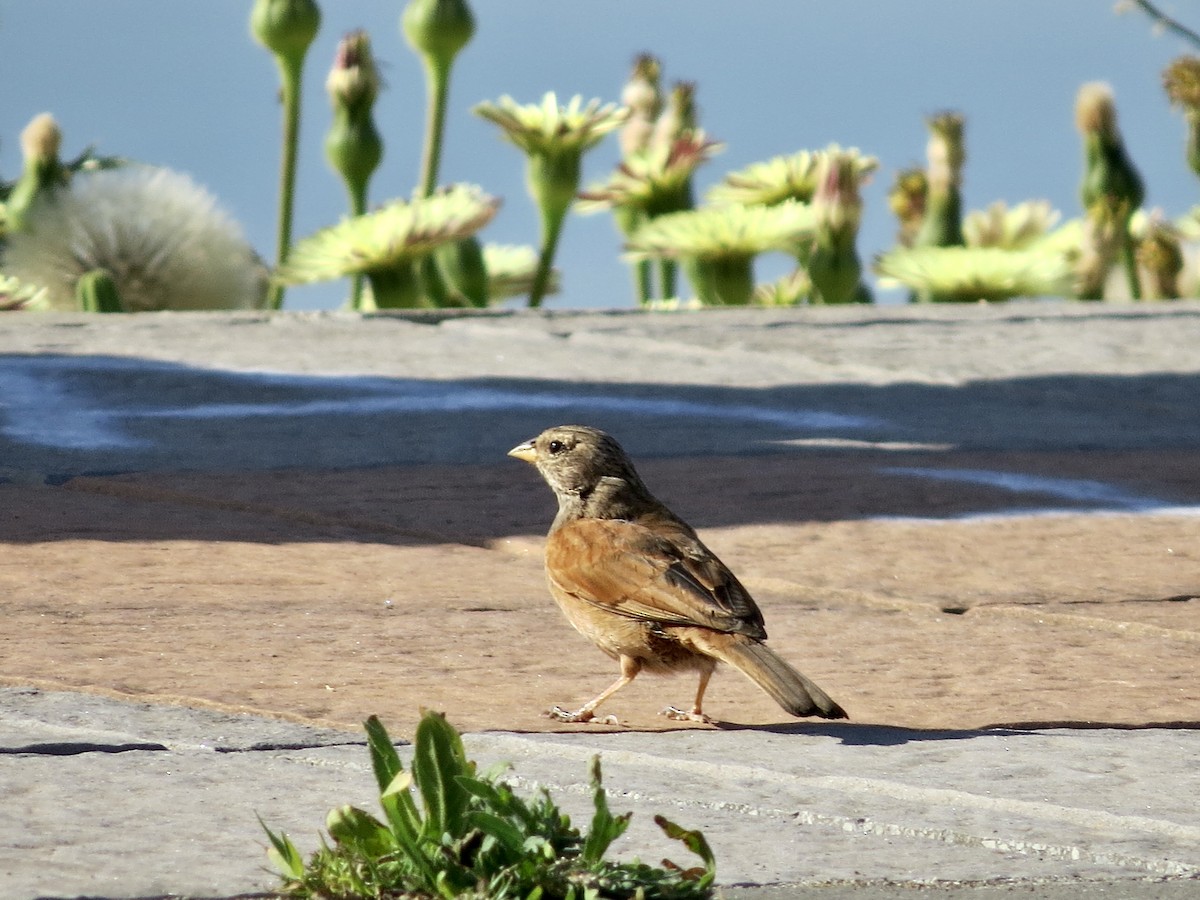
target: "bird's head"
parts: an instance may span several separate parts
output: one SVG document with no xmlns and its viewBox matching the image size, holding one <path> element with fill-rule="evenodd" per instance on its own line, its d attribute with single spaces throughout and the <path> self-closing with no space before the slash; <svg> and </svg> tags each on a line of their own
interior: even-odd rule
<svg viewBox="0 0 1200 900">
<path fill-rule="evenodd" d="M 533 464 L 559 499 L 560 514 L 586 515 L 605 518 L 623 517 L 629 513 L 632 505 L 639 504 L 650 496 L 629 458 L 616 440 L 606 433 L 592 427 L 577 425 L 564 425 L 550 428 L 509 451 L 509 455 Z"/>
</svg>

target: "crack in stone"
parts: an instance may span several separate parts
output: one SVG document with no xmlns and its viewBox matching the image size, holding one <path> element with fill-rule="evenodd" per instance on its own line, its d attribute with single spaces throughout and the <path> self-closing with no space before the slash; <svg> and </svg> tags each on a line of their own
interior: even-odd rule
<svg viewBox="0 0 1200 900">
<path fill-rule="evenodd" d="M 0 748 L 0 754 L 14 755 L 70 756 L 91 753 L 120 753 L 138 751 L 149 751 L 160 752 L 170 750 L 164 744 L 150 742 L 132 742 L 108 744 L 89 742 L 43 742 L 8 748 Z"/>
</svg>

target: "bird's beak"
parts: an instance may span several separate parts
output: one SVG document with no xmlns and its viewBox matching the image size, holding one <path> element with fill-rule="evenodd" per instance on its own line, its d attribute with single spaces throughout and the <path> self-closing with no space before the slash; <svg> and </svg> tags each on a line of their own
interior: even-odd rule
<svg viewBox="0 0 1200 900">
<path fill-rule="evenodd" d="M 530 439 L 518 445 L 509 451 L 507 455 L 531 463 L 535 463 L 537 458 L 537 452 L 534 445 L 534 441 Z"/>
</svg>

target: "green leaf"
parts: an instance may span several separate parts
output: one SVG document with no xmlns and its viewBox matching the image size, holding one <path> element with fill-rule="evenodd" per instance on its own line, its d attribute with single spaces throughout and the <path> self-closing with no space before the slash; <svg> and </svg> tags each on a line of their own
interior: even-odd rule
<svg viewBox="0 0 1200 900">
<path fill-rule="evenodd" d="M 500 816 L 518 820 L 525 829 L 532 830 L 539 824 L 539 818 L 524 800 L 514 794 L 509 786 L 503 783 L 494 784 L 482 778 L 474 778 L 462 776 L 458 780 L 463 789 L 482 802 L 489 811 Z"/>
<path fill-rule="evenodd" d="M 387 791 L 399 773 L 404 771 L 403 766 L 388 733 L 378 717 L 371 715 L 364 724 L 368 739 L 368 744 L 372 764 L 379 790 L 383 792 Z"/>
<path fill-rule="evenodd" d="M 423 820 L 410 791 L 413 778 L 410 772 L 399 772 L 380 796 L 380 801 L 394 832 L 402 832 L 411 841 L 417 841 L 423 832 Z"/>
<path fill-rule="evenodd" d="M 668 837 L 681 841 L 691 851 L 700 857 L 705 866 L 704 872 L 695 879 L 699 888 L 705 889 L 712 885 L 716 877 L 716 861 L 710 846 L 700 831 L 685 829 L 660 815 L 655 815 L 654 821 Z M 696 870 L 686 870 L 684 877 L 693 874 Z M 680 868 L 671 864 L 673 868 Z"/>
<path fill-rule="evenodd" d="M 283 831 L 277 835 L 268 828 L 259 816 L 259 823 L 263 828 L 271 844 L 268 850 L 268 857 L 284 877 L 299 880 L 303 878 L 305 870 L 303 859 L 299 851 Z"/>
<path fill-rule="evenodd" d="M 437 849 L 421 840 L 421 820 L 410 795 L 406 790 L 401 793 L 395 793 L 382 796 L 380 801 L 388 821 L 391 833 L 404 859 L 424 885 L 431 891 L 437 878 L 438 863 L 435 858 Z"/>
<path fill-rule="evenodd" d="M 460 777 L 473 775 L 473 767 L 466 759 L 461 737 L 440 713 L 427 712 L 418 724 L 414 747 L 413 774 L 424 804 L 426 816 L 426 837 L 437 839 L 447 833 L 453 840 L 462 837 L 465 831 L 465 818 L 471 795 L 460 782 Z"/>
<path fill-rule="evenodd" d="M 368 858 L 379 857 L 394 852 L 397 848 L 398 843 L 392 832 L 382 823 L 372 815 L 354 806 L 346 805 L 330 811 L 326 820 L 326 829 L 335 842 L 355 849 Z"/>
<path fill-rule="evenodd" d="M 471 810 L 467 815 L 467 821 L 471 827 L 478 829 L 488 836 L 493 838 L 504 847 L 510 857 L 519 857 L 523 851 L 526 838 L 519 828 L 502 818 L 491 813 L 478 810 Z"/>
<path fill-rule="evenodd" d="M 595 864 L 601 861 L 612 842 L 622 835 L 627 828 L 632 814 L 628 813 L 615 817 L 611 813 L 608 807 L 605 790 L 602 783 L 600 756 L 592 757 L 590 772 L 590 780 L 593 792 L 595 810 L 588 835 L 585 839 L 581 854 L 583 861 L 588 864 Z"/>
</svg>

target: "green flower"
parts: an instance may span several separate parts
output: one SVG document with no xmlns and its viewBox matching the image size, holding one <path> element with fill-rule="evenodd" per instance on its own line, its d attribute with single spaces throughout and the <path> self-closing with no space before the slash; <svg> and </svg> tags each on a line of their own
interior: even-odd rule
<svg viewBox="0 0 1200 900">
<path fill-rule="evenodd" d="M 811 296 L 813 289 L 812 282 L 804 268 L 800 267 L 774 281 L 760 285 L 755 290 L 752 301 L 754 305 L 773 307 L 789 307 L 802 304 Z"/>
<path fill-rule="evenodd" d="M 753 255 L 774 250 L 791 253 L 797 245 L 811 238 L 814 226 L 814 218 L 810 207 L 793 202 L 771 207 L 759 206 L 709 206 L 659 217 L 647 223 L 627 243 L 625 249 L 635 258 L 682 258 L 693 256 L 708 258 L 736 255 Z"/>
<path fill-rule="evenodd" d="M 359 274 L 368 276 L 378 308 L 412 307 L 420 305 L 421 299 L 412 264 L 445 243 L 467 238 L 491 221 L 500 202 L 473 185 L 456 185 L 430 197 L 411 201 L 396 200 L 371 213 L 345 220 L 297 242 L 285 263 L 276 271 L 275 280 L 289 284 L 321 282 Z"/>
<path fill-rule="evenodd" d="M 565 107 L 560 106 L 554 93 L 549 91 L 540 104 L 520 105 L 506 95 L 495 103 L 482 103 L 473 108 L 476 114 L 500 127 L 504 136 L 525 152 L 527 159 L 527 186 L 539 209 L 542 227 L 542 243 L 538 268 L 529 294 L 529 306 L 539 306 L 545 293 L 563 223 L 579 189 L 583 154 L 628 118 L 630 109 L 612 104 L 601 106 L 599 99 L 585 104 L 580 96 L 573 97 Z"/>
<path fill-rule="evenodd" d="M 46 299 L 46 289 L 39 286 L 23 284 L 19 279 L 0 272 L 0 310 L 33 310 L 49 308 Z"/>
<path fill-rule="evenodd" d="M 1060 213 L 1052 208 L 1048 201 L 1038 200 L 1019 203 L 1010 209 L 1002 200 L 994 203 L 984 211 L 973 211 L 966 216 L 963 227 L 964 236 L 967 246 L 978 247 L 996 247 L 1008 250 L 1024 249 L 1036 244 L 1048 235 L 1060 218 Z"/>
<path fill-rule="evenodd" d="M 818 185 L 818 169 L 824 159 L 833 155 L 851 158 L 860 183 L 880 165 L 877 158 L 864 155 L 856 148 L 844 149 L 834 143 L 822 150 L 812 151 L 806 150 L 751 165 L 744 169 L 728 174 L 722 182 L 709 190 L 708 199 L 716 204 L 731 203 L 746 205 L 775 205 L 791 199 L 806 203 L 812 200 Z"/>
<path fill-rule="evenodd" d="M 1073 273 L 1070 262 L 1064 254 L 1033 250 L 1003 250 L 998 248 L 936 247 L 897 248 L 877 258 L 875 270 L 882 278 L 905 285 L 920 294 L 942 301 L 972 302 L 1005 300 L 1017 297 L 1063 296 L 1071 291 Z"/>
<path fill-rule="evenodd" d="M 584 104 L 581 96 L 575 95 L 565 107 L 559 105 L 555 92 L 547 92 L 540 103 L 521 105 L 506 95 L 494 103 L 484 102 L 473 108 L 474 113 L 500 127 L 505 137 L 529 155 L 557 156 L 582 153 L 594 146 L 608 133 L 619 127 L 629 115 L 629 110 L 614 104 L 601 105 L 601 100 L 593 99 Z"/>
<path fill-rule="evenodd" d="M 701 302 L 713 305 L 744 305 L 750 302 L 754 289 L 752 262 L 759 253 L 779 250 L 794 255 L 799 247 L 812 239 L 815 222 L 811 209 L 799 203 L 791 202 L 773 206 L 739 206 L 709 207 L 669 214 L 650 220 L 631 237 L 625 248 L 633 259 L 650 258 L 681 259 Z"/>
<path fill-rule="evenodd" d="M 580 194 L 580 212 L 593 212 L 609 208 L 633 209 L 651 216 L 680 210 L 679 199 L 693 173 L 699 166 L 724 149 L 724 144 L 707 138 L 701 130 L 680 135 L 669 147 L 649 146 L 626 157 L 607 182 L 592 187 Z"/>
</svg>

